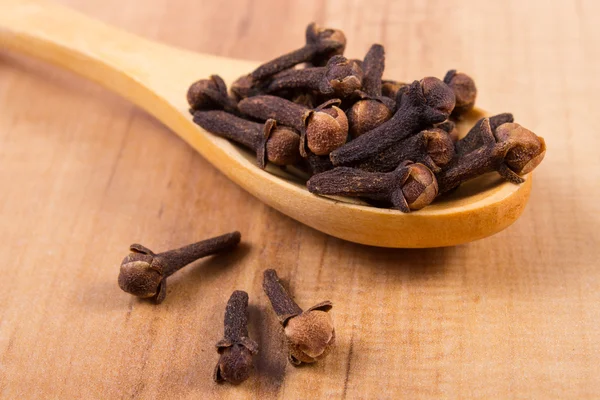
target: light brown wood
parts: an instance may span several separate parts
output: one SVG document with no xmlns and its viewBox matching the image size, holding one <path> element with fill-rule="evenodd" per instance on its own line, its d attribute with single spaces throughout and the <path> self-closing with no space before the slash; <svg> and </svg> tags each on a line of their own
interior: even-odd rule
<svg viewBox="0 0 600 400">
<path fill-rule="evenodd" d="M 598 140 L 593 119 L 598 89 L 600 29 L 594 21 L 599 6 L 592 2 L 499 2 L 410 1 L 401 3 L 289 2 L 90 1 L 70 0 L 62 3 L 120 28 L 196 52 L 242 59 L 264 60 L 301 44 L 304 25 L 312 20 L 342 28 L 349 38 L 348 55 L 360 56 L 374 40 L 387 45 L 387 77 L 406 79 L 442 74 L 452 66 L 473 74 L 479 86 L 479 105 L 488 110 L 514 112 L 519 122 L 546 138 L 549 154 L 535 174 L 529 205 L 513 226 L 485 240 L 450 248 L 422 250 L 387 250 L 353 244 L 325 235 L 276 212 L 234 184 L 165 127 L 123 99 L 62 70 L 7 51 L 0 51 L 0 181 L 4 185 L 0 202 L 0 257 L 4 263 L 0 294 L 0 394 L 6 398 L 595 398 L 600 388 L 599 269 Z M 161 250 L 239 228 L 247 245 L 231 256 L 203 261 L 172 277 L 166 301 L 158 307 L 128 296 L 117 288 L 118 265 L 133 241 Z M 286 364 L 281 336 L 261 289 L 262 269 L 276 267 L 302 307 L 330 298 L 339 346 L 323 363 L 298 369 Z M 250 332 L 260 345 L 256 374 L 240 387 L 218 386 L 211 381 L 225 304 L 233 289 L 248 290 L 252 307 Z"/>
<path fill-rule="evenodd" d="M 184 94 L 193 81 L 217 72 L 228 82 L 254 69 L 254 63 L 184 51 L 148 41 L 104 25 L 56 4 L 42 0 L 1 0 L 0 27 L 5 29 L 0 41 L 6 48 L 37 57 L 78 73 L 120 94 L 149 112 L 180 136 L 229 178 L 270 206 L 303 223 L 333 236 L 358 243 L 378 246 L 410 248 L 437 247 L 461 244 L 497 233 L 511 224 L 520 216 L 529 198 L 531 179 L 520 185 L 504 182 L 495 174 L 473 181 L 421 211 L 408 214 L 395 210 L 380 209 L 346 198 L 330 198 L 312 195 L 298 177 L 274 167 L 265 171 L 257 168 L 252 154 L 199 128 L 191 120 Z M 480 117 L 482 112 L 473 112 L 470 118 L 463 122 L 464 134 Z"/>
</svg>

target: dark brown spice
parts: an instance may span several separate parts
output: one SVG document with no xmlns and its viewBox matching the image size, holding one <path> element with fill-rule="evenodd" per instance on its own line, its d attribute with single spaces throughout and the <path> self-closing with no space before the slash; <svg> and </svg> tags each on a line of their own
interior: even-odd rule
<svg viewBox="0 0 600 400">
<path fill-rule="evenodd" d="M 254 118 L 261 120 L 271 118 L 276 120 L 279 124 L 293 127 L 301 132 L 300 152 L 303 157 L 307 157 L 307 149 L 318 155 L 327 155 L 334 149 L 339 147 L 347 141 L 348 127 L 347 119 L 342 110 L 337 107 L 339 100 L 330 100 L 313 110 L 279 97 L 268 95 L 250 97 L 241 101 L 238 105 L 241 112 Z"/>
<path fill-rule="evenodd" d="M 240 242 L 241 236 L 238 231 L 205 240 L 177 249 L 156 254 L 147 248 L 139 244 L 134 244 L 130 246 L 131 253 L 122 261 L 118 280 L 119 287 L 124 291 L 141 298 L 151 298 L 158 304 L 162 302 L 166 295 L 166 282 L 168 277 L 185 266 L 201 258 L 232 249 Z"/>
<path fill-rule="evenodd" d="M 448 133 L 453 142 L 456 143 L 459 139 L 459 132 L 456 126 L 455 122 L 454 122 L 450 120 L 445 121 L 445 122 L 438 124 L 435 125 L 435 128 L 441 129 Z"/>
<path fill-rule="evenodd" d="M 482 124 L 483 118 L 482 118 L 471 128 L 465 137 L 456 142 L 456 151 L 459 156 L 466 154 L 476 149 L 484 144 L 489 135 L 486 130 L 487 126 Z M 514 118 L 512 114 L 508 113 L 502 113 L 488 118 L 491 131 L 495 132 L 499 126 L 505 123 L 510 123 L 514 122 Z"/>
<path fill-rule="evenodd" d="M 314 22 L 307 26 L 306 33 L 306 43 L 304 47 L 276 58 L 260 66 L 250 74 L 239 78 L 232 86 L 232 90 L 237 97 L 241 99 L 257 94 L 255 88 L 264 80 L 278 73 L 293 67 L 298 64 L 305 62 L 312 62 L 313 65 L 319 66 L 327 62 L 333 55 L 342 55 L 346 44 L 346 38 L 342 31 L 334 29 L 322 28 L 318 27 Z"/>
<path fill-rule="evenodd" d="M 322 104 L 314 109 L 307 112 L 303 115 L 303 129 L 301 130 L 300 147 L 300 153 L 303 157 L 307 157 L 310 152 L 320 156 L 328 155 L 334 150 L 343 145 L 347 140 L 349 127 L 347 118 L 344 112 L 338 107 L 339 101 L 335 99 Z"/>
<path fill-rule="evenodd" d="M 405 213 L 423 208 L 431 203 L 438 194 L 438 187 L 435 175 L 423 164 L 404 161 L 393 172 L 370 172 L 354 168 L 344 167 L 338 167 L 326 172 L 312 176 L 307 183 L 308 190 L 312 193 L 326 195 L 338 195 L 356 197 L 361 197 L 387 203 Z"/>
<path fill-rule="evenodd" d="M 392 117 L 395 106 L 395 102 L 386 97 L 382 96 L 381 89 L 381 79 L 385 64 L 385 52 L 383 46 L 377 44 L 373 44 L 366 55 L 363 63 L 364 71 L 361 99 L 354 104 L 347 112 L 349 124 L 349 132 L 354 138 L 374 129 Z"/>
<path fill-rule="evenodd" d="M 311 176 L 320 173 L 333 169 L 333 165 L 328 155 L 323 156 L 319 156 L 313 153 L 308 153 L 305 160 L 308 168 L 308 171 Z"/>
<path fill-rule="evenodd" d="M 301 69 L 293 69 L 277 74 L 264 90 L 265 93 L 272 93 L 292 89 L 301 89 L 318 91 L 321 95 L 334 96 L 340 98 L 348 97 L 361 88 L 363 72 L 357 64 L 340 55 L 336 55 L 331 58 L 325 67 L 317 67 Z"/>
<path fill-rule="evenodd" d="M 495 134 L 492 131 L 488 118 L 484 118 L 477 123 L 484 143 L 476 149 L 459 157 L 453 165 L 437 174 L 440 195 L 457 187 L 462 183 L 486 173 L 496 171 L 506 180 L 518 184 L 524 181 L 520 176 L 532 171 L 544 158 L 546 148 L 544 139 L 536 135 L 532 132 L 515 123 L 506 123 L 498 127 Z"/>
<path fill-rule="evenodd" d="M 456 100 L 456 104 L 452 114 L 453 117 L 460 118 L 465 114 L 472 110 L 474 106 L 477 94 L 477 90 L 474 82 L 472 78 L 466 74 L 453 70 L 449 70 L 445 76 L 443 81 L 453 90 Z"/>
<path fill-rule="evenodd" d="M 253 369 L 252 357 L 258 353 L 258 344 L 248 337 L 248 313 L 247 309 L 248 303 L 248 294 L 244 291 L 236 290 L 232 294 L 227 304 L 224 320 L 224 338 L 216 344 L 217 350 L 220 355 L 220 357 L 214 371 L 213 377 L 216 382 L 228 382 L 234 384 L 239 384 L 248 379 Z"/>
<path fill-rule="evenodd" d="M 204 110 L 223 109 L 230 112 L 235 112 L 236 108 L 236 102 L 228 96 L 226 84 L 220 76 L 216 75 L 211 75 L 210 79 L 202 79 L 192 84 L 188 90 L 187 97 L 188 103 L 193 111 L 200 110 Z"/>
<path fill-rule="evenodd" d="M 407 89 L 410 84 L 402 82 L 399 82 L 391 80 L 383 80 L 381 89 L 382 95 L 389 98 L 395 102 L 398 97 L 398 95 L 402 90 Z"/>
<path fill-rule="evenodd" d="M 288 126 L 300 131 L 304 128 L 303 119 L 304 114 L 311 109 L 283 98 L 271 95 L 255 96 L 241 100 L 238 104 L 239 110 L 244 114 L 255 119 L 265 121 L 269 119 L 275 119 L 278 124 Z"/>
<path fill-rule="evenodd" d="M 317 66 L 325 66 L 330 58 L 336 55 L 343 55 L 346 44 L 346 38 L 344 34 L 341 30 L 329 28 L 321 28 L 316 23 L 312 23 L 307 26 L 305 34 L 306 45 L 316 46 L 318 50 L 307 63 Z"/>
<path fill-rule="evenodd" d="M 333 164 L 337 166 L 344 165 L 354 165 L 375 156 L 391 146 L 435 124 L 446 120 L 454 107 L 454 93 L 442 82 L 436 78 L 428 77 L 420 81 L 414 81 L 406 91 L 399 97 L 401 102 L 398 109 L 392 118 L 384 123 L 333 151 L 330 155 Z"/>
<path fill-rule="evenodd" d="M 500 114 L 478 122 L 463 139 L 459 139 L 457 120 L 471 120 L 478 90 L 471 76 L 455 70 L 447 71 L 443 81 L 430 76 L 410 83 L 382 79 L 385 66 L 385 49 L 379 44 L 372 45 L 363 60 L 347 59 L 343 55 L 347 40 L 341 31 L 320 28 L 314 23 L 307 26 L 305 46 L 264 64 L 249 74 L 241 77 L 232 85 L 233 98 L 229 96 L 224 81 L 217 76 L 194 83 L 187 92 L 195 122 L 212 132 L 236 142 L 255 151 L 259 168 L 264 168 L 267 162 L 282 166 L 293 165 L 312 176 L 307 185 L 310 191 L 320 194 L 335 194 L 361 197 L 375 206 L 392 206 L 406 212 L 418 209 L 430 203 L 437 194 L 448 192 L 466 180 L 490 171 L 496 171 L 505 179 L 515 183 L 524 181 L 520 176 L 535 168 L 544 157 L 545 145 L 543 139 L 514 123 L 512 114 Z"/>
<path fill-rule="evenodd" d="M 271 119 L 262 124 L 243 119 L 222 111 L 195 111 L 194 116 L 194 122 L 211 133 L 224 137 L 242 145 L 254 151 L 257 156 L 257 165 L 264 169 L 267 162 L 282 166 L 296 164 L 300 159 L 299 149 L 300 137 L 293 129 L 283 126 L 277 126 L 275 120 Z"/>
<path fill-rule="evenodd" d="M 331 350 L 335 341 L 335 331 L 332 318 L 328 312 L 332 307 L 332 302 L 324 301 L 304 311 L 293 301 L 281 284 L 275 270 L 269 269 L 264 272 L 263 288 L 272 305 L 274 311 L 283 327 L 289 352 L 289 360 L 294 366 L 303 363 L 313 363 L 325 357 Z"/>
<path fill-rule="evenodd" d="M 454 143 L 448 133 L 442 129 L 432 128 L 421 132 L 391 146 L 376 156 L 358 165 L 359 168 L 367 171 L 380 172 L 386 172 L 391 171 L 398 167 L 402 161 L 409 160 L 414 162 L 421 163 L 428 167 L 432 172 L 437 173 L 445 166 L 449 164 L 455 155 Z"/>
<path fill-rule="evenodd" d="M 297 104 L 301 105 L 310 109 L 314 108 L 317 104 L 316 96 L 311 92 L 303 92 L 294 95 L 291 97 L 291 101 Z"/>
</svg>

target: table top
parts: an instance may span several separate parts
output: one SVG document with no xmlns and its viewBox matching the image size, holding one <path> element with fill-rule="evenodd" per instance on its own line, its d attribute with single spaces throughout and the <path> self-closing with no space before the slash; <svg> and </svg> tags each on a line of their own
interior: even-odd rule
<svg viewBox="0 0 600 400">
<path fill-rule="evenodd" d="M 473 75 L 479 90 L 478 105 L 493 112 L 513 111 L 517 121 L 547 139 L 547 157 L 535 173 L 531 200 L 520 220 L 494 237 L 455 247 L 420 250 L 396 250 L 367 247 L 331 238 L 272 210 L 232 183 L 169 130 L 133 105 L 98 86 L 50 65 L 0 50 L 0 241 L 3 278 L 0 282 L 0 393 L 3 398 L 350 398 L 593 398 L 599 393 L 600 331 L 598 320 L 600 309 L 600 184 L 600 136 L 595 131 L 600 80 L 600 28 L 593 18 L 600 10 L 597 2 L 556 1 L 552 7 L 541 1 L 438 1 L 368 2 L 304 1 L 60 0 L 85 14 L 141 35 L 192 50 L 245 59 L 266 60 L 302 45 L 305 25 L 311 21 L 343 29 L 348 39 L 347 55 L 360 58 L 374 41 L 387 46 L 386 77 L 404 80 L 442 74 L 453 67 Z M 129 296 L 117 287 L 119 264 L 134 241 L 160 251 L 234 230 L 242 231 L 243 247 L 229 255 L 202 260 L 171 277 L 166 301 L 158 306 Z M 337 339 L 336 349 L 324 360 L 298 369 L 287 363 L 281 329 L 262 290 L 262 271 L 275 267 L 303 308 L 331 299 Z M 211 378 L 218 357 L 214 345 L 222 336 L 222 319 L 228 296 L 237 288 L 250 294 L 250 335 L 259 345 L 254 376 L 240 386 L 216 385 Z"/>
</svg>

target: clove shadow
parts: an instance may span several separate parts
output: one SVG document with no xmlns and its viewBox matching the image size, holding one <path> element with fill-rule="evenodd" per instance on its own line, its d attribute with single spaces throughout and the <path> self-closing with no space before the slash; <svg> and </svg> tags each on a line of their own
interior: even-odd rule
<svg viewBox="0 0 600 400">
<path fill-rule="evenodd" d="M 269 386 L 262 391 L 270 392 L 277 392 L 282 385 L 285 376 L 287 365 L 287 349 L 284 342 L 282 329 L 279 322 L 270 308 L 270 304 L 265 304 L 262 301 L 258 304 L 249 304 L 249 336 L 258 343 L 259 351 L 254 360 L 255 369 L 254 374 L 256 374 L 261 385 Z"/>
<path fill-rule="evenodd" d="M 168 302 L 174 307 L 181 308 L 185 308 L 190 301 L 195 301 L 201 292 L 215 287 L 220 279 L 222 279 L 225 273 L 238 266 L 242 265 L 242 260 L 247 257 L 248 253 L 251 251 L 251 247 L 248 243 L 242 242 L 232 251 L 215 255 L 201 259 L 185 267 L 181 270 L 169 277 L 167 289 L 167 295 L 164 302 Z"/>
<path fill-rule="evenodd" d="M 361 271 L 373 274 L 385 274 L 389 277 L 396 277 L 415 281 L 428 279 L 432 277 L 442 277 L 448 274 L 463 250 L 465 245 L 420 249 L 391 249 L 351 243 L 335 238 L 331 238 L 329 243 L 333 252 L 347 254 L 351 265 L 359 267 Z"/>
</svg>

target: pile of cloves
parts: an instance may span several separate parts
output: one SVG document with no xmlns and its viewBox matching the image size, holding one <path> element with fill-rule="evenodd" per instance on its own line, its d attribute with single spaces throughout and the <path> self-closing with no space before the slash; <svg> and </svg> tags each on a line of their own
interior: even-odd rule
<svg viewBox="0 0 600 400">
<path fill-rule="evenodd" d="M 184 267 L 204 257 L 232 251 L 240 243 L 241 234 L 237 231 L 204 240 L 173 250 L 157 253 L 139 244 L 132 244 L 128 255 L 122 261 L 118 278 L 118 285 L 124 291 L 137 297 L 150 300 L 159 305 L 164 300 L 167 292 L 166 285 L 167 278 Z M 332 318 L 328 312 L 333 306 L 330 301 L 323 301 L 304 311 L 298 305 L 283 287 L 274 269 L 264 270 L 263 289 L 272 306 L 273 310 L 282 326 L 290 363 L 296 366 L 305 363 L 313 363 L 324 358 L 333 348 L 335 341 L 335 331 Z M 248 379 L 254 369 L 253 358 L 259 351 L 258 344 L 248 336 L 248 309 L 249 297 L 247 291 L 235 290 L 230 297 L 225 310 L 223 338 L 216 343 L 219 359 L 213 373 L 213 380 L 219 383 L 228 382 L 234 384 L 239 384 Z"/>
<path fill-rule="evenodd" d="M 363 60 L 344 58 L 346 38 L 341 30 L 322 28 L 311 22 L 306 29 L 306 45 L 264 64 L 234 82 L 229 93 L 222 79 L 215 75 L 191 84 L 187 96 L 194 122 L 208 131 L 233 141 L 255 152 L 258 166 L 263 169 L 269 163 L 282 167 L 295 165 L 309 174 L 308 190 L 314 194 L 362 197 L 375 206 L 390 207 L 406 212 L 423 208 L 440 196 L 458 187 L 461 183 L 489 172 L 498 172 L 502 178 L 516 184 L 524 182 L 521 176 L 533 170 L 542 161 L 546 149 L 544 139 L 515 123 L 512 114 L 506 113 L 480 119 L 464 138 L 459 139 L 455 123 L 471 113 L 475 104 L 477 90 L 473 79 L 464 73 L 451 70 L 442 79 L 428 77 L 408 83 L 382 79 L 385 65 L 385 49 L 379 44 L 372 45 Z"/>
</svg>

